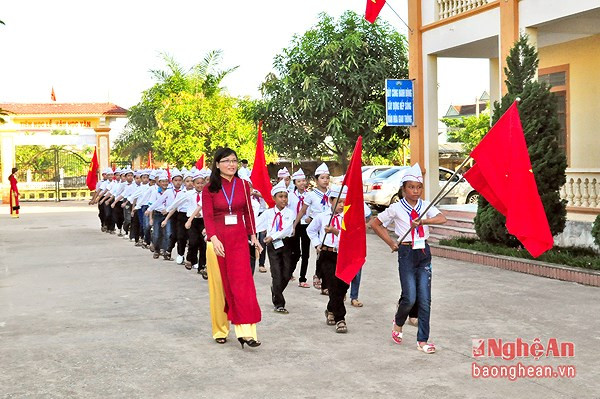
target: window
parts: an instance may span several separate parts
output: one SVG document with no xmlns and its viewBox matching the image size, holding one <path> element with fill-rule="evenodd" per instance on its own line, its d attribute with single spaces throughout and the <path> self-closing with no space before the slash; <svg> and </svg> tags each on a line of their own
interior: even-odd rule
<svg viewBox="0 0 600 399">
<path fill-rule="evenodd" d="M 544 82 L 550 85 L 550 91 L 554 93 L 556 97 L 557 103 L 558 120 L 560 124 L 560 130 L 558 140 L 559 148 L 563 151 L 567 158 L 567 162 L 569 163 L 569 95 L 569 65 L 562 65 L 558 66 L 539 69 L 538 82 Z"/>
</svg>

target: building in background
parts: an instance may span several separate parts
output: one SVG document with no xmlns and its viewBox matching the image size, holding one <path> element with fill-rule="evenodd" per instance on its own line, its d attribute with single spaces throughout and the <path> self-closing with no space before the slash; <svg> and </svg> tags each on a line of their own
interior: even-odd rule
<svg viewBox="0 0 600 399">
<path fill-rule="evenodd" d="M 600 210 L 600 142 L 597 138 L 600 114 L 597 110 L 597 104 L 600 97 L 600 75 L 597 70 L 600 63 L 600 0 L 583 0 L 573 1 L 551 0 L 408 0 L 409 24 L 409 76 L 415 80 L 415 97 L 416 127 L 411 128 L 411 154 L 413 162 L 418 161 L 427 170 L 438 170 L 437 64 L 440 57 L 489 59 L 490 106 L 506 92 L 504 70 L 506 56 L 521 33 L 527 34 L 531 43 L 537 47 L 539 54 L 538 80 L 549 82 L 559 101 L 559 119 L 562 127 L 560 144 L 568 160 L 567 183 L 561 190 L 561 196 L 566 200 L 569 222 L 565 235 L 574 226 L 579 226 L 574 234 L 586 235 L 576 222 L 591 222 Z M 438 187 L 437 174 L 429 174 L 425 177 L 427 197 L 434 196 Z"/>
</svg>

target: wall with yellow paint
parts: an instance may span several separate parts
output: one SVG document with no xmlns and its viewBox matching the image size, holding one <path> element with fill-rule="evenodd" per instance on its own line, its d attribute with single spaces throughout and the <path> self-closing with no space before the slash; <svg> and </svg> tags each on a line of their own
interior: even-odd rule
<svg viewBox="0 0 600 399">
<path fill-rule="evenodd" d="M 600 101 L 600 35 L 593 36 L 539 49 L 539 69 L 569 64 L 569 94 L 570 102 L 569 107 L 570 133 L 570 168 L 600 168 L 600 142 L 598 138 L 600 134 L 600 112 L 598 112 L 598 105 Z"/>
</svg>

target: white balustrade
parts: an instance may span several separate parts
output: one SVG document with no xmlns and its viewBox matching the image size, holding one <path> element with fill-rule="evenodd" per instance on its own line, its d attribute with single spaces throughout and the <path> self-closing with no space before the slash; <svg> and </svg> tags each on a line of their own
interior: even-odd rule
<svg viewBox="0 0 600 399">
<path fill-rule="evenodd" d="M 493 1 L 494 0 L 437 0 L 438 19 L 440 20 L 454 16 L 474 9 L 484 5 Z"/>
<path fill-rule="evenodd" d="M 566 184 L 559 190 L 561 199 L 567 200 L 567 207 L 587 209 L 600 209 L 600 169 L 573 169 L 567 171 Z"/>
</svg>

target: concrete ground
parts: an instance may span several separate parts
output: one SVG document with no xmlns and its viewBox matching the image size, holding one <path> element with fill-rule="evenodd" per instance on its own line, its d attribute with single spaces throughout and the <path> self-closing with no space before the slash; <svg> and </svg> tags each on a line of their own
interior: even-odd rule
<svg viewBox="0 0 600 399">
<path fill-rule="evenodd" d="M 242 350 L 232 333 L 227 344 L 218 346 L 211 338 L 207 286 L 200 276 L 170 262 L 152 259 L 149 251 L 134 247 L 126 240 L 100 233 L 95 209 L 78 202 L 40 205 L 24 203 L 20 220 L 12 220 L 4 211 L 0 217 L 0 397 L 5 398 L 470 398 L 600 398 L 600 289 L 440 258 L 433 259 L 433 291 L 431 339 L 439 349 L 433 356 L 415 350 L 416 329 L 406 325 L 404 345 L 395 345 L 390 338 L 391 324 L 400 290 L 395 256 L 373 234 L 368 234 L 368 259 L 364 268 L 360 295 L 364 308 L 348 308 L 348 335 L 335 334 L 333 327 L 326 326 L 323 311 L 327 300 L 314 289 L 303 289 L 292 283 L 285 292 L 290 315 L 273 314 L 270 302 L 269 274 L 254 275 L 264 320 L 258 326 L 262 347 Z M 544 342 L 551 337 L 576 343 L 574 358 L 473 359 L 472 338 L 522 339 L 531 344 L 536 337 Z M 472 363 L 492 365 L 575 365 L 576 378 L 474 379 L 471 374 Z M 308 273 L 314 271 L 314 256 Z"/>
</svg>

